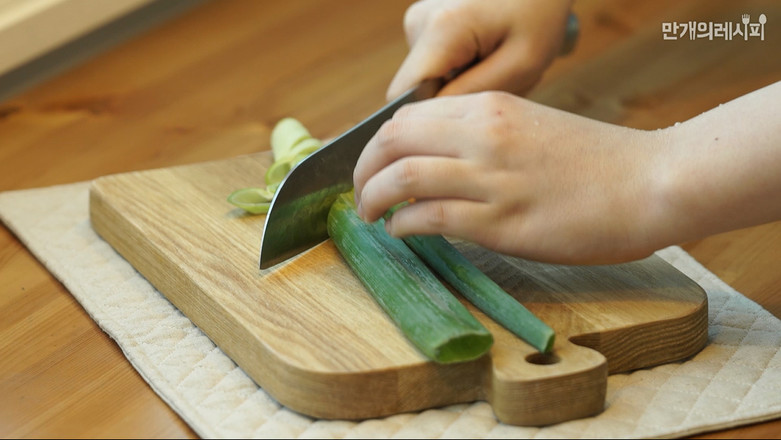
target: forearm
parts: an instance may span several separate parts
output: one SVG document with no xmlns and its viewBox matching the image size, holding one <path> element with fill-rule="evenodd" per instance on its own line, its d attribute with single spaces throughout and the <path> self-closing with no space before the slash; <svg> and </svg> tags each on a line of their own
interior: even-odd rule
<svg viewBox="0 0 781 440">
<path fill-rule="evenodd" d="M 781 81 L 722 105 L 676 126 L 666 129 L 664 170 L 659 170 L 664 194 L 665 231 L 661 232 L 672 242 L 691 240 L 718 233 L 769 222 L 781 219 Z"/>
</svg>

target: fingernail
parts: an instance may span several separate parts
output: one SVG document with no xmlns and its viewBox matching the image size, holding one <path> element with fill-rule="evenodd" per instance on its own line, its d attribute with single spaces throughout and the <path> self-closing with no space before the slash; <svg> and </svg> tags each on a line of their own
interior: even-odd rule
<svg viewBox="0 0 781 440">
<path fill-rule="evenodd" d="M 363 215 L 363 211 L 362 206 L 360 200 L 357 200 L 356 203 L 356 211 L 358 215 L 361 219 L 365 220 L 364 216 Z"/>
</svg>

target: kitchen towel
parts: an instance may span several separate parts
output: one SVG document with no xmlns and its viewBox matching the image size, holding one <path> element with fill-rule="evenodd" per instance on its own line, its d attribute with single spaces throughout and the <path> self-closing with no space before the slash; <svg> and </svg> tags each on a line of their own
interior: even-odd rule
<svg viewBox="0 0 781 440">
<path fill-rule="evenodd" d="M 475 402 L 363 421 L 316 420 L 286 409 L 260 388 L 173 305 L 91 229 L 88 212 L 89 181 L 73 184 L 0 193 L 0 219 L 74 296 L 99 326 L 117 342 L 128 359 L 156 392 L 202 437 L 215 438 L 314 438 L 610 438 L 678 437 L 781 417 L 781 321 L 710 273 L 678 246 L 659 250 L 657 254 L 705 288 L 709 299 L 709 343 L 700 353 L 688 360 L 609 377 L 605 411 L 597 416 L 540 428 L 507 425 L 497 422 L 487 402 Z"/>
</svg>

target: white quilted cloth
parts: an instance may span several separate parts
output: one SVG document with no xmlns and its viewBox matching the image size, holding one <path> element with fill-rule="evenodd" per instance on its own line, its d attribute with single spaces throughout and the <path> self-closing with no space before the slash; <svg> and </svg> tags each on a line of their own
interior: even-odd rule
<svg viewBox="0 0 781 440">
<path fill-rule="evenodd" d="M 88 217 L 88 182 L 53 187 L 0 193 L 0 218 L 67 288 L 105 332 L 115 339 L 128 359 L 152 387 L 201 437 L 220 437 L 417 438 L 457 437 L 512 438 L 626 438 L 675 437 L 781 417 L 781 321 L 718 279 L 677 246 L 665 249 L 658 254 L 701 285 L 709 295 L 710 344 L 691 360 L 609 377 L 606 410 L 598 416 L 541 428 L 518 427 L 497 423 L 488 404 L 480 402 L 362 421 L 331 421 L 308 418 L 282 407 L 259 387 L 199 330 L 91 229 Z"/>
</svg>

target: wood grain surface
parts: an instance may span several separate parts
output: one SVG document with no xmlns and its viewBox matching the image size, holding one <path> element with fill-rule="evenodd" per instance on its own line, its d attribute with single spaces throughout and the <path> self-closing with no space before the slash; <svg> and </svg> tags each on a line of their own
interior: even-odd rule
<svg viewBox="0 0 781 440">
<path fill-rule="evenodd" d="M 626 264 L 595 266 L 567 266 L 537 263 L 503 256 L 460 241 L 457 245 L 464 255 L 557 332 L 555 345 L 551 354 L 544 356 L 463 301 L 495 338 L 490 354 L 473 362 L 445 365 L 429 361 L 409 344 L 352 272 L 330 240 L 276 266 L 262 271 L 257 267 L 264 217 L 247 215 L 224 200 L 235 189 L 253 185 L 271 164 L 271 154 L 260 153 L 216 161 L 97 178 L 90 188 L 90 216 L 92 227 L 250 376 L 281 403 L 308 416 L 335 419 L 372 418 L 477 400 L 489 400 L 498 419 L 509 424 L 541 426 L 597 414 L 603 410 L 608 375 L 683 359 L 697 353 L 707 342 L 707 295 L 698 285 L 657 256 Z"/>
<path fill-rule="evenodd" d="M 228 2 L 209 2 L 70 71 L 0 103 L 0 190 L 20 189 L 93 179 L 108 174 L 228 158 L 263 150 L 271 125 L 282 116 L 297 116 L 319 137 L 334 136 L 382 105 L 386 86 L 407 51 L 400 23 L 409 1 L 290 0 L 283 2 L 236 0 Z M 574 7 L 581 21 L 581 38 L 572 54 L 555 62 L 530 99 L 609 122 L 647 129 L 661 128 L 691 117 L 728 100 L 781 79 L 781 21 L 781 3 L 774 0 L 667 0 L 639 2 L 635 0 L 578 0 Z M 193 433 L 136 373 L 110 338 L 101 331 L 72 297 L 4 227 L 0 239 L 0 437 L 196 437 Z M 781 222 L 777 222 L 682 244 L 685 249 L 719 277 L 781 318 Z M 663 41 L 661 22 L 714 21 L 738 22 L 743 13 L 768 15 L 765 41 Z M 704 438 L 777 438 L 781 433 L 781 420 L 697 436 Z"/>
</svg>

